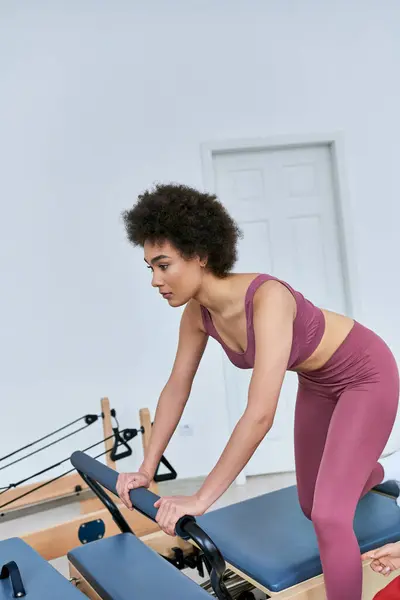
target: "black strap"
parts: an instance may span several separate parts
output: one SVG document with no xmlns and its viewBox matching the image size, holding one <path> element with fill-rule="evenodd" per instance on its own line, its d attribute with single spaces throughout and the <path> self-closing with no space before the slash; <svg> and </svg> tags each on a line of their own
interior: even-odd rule
<svg viewBox="0 0 400 600">
<path fill-rule="evenodd" d="M 27 595 L 26 594 L 18 566 L 15 561 L 10 561 L 3 566 L 0 573 L 0 579 L 6 579 L 10 577 L 13 593 L 13 598 L 21 598 Z"/>
</svg>

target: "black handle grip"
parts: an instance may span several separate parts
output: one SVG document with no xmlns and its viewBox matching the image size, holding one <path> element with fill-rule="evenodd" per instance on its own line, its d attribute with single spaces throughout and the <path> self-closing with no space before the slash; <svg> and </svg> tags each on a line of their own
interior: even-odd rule
<svg viewBox="0 0 400 600">
<path fill-rule="evenodd" d="M 114 438 L 114 445 L 110 455 L 111 460 L 115 462 L 116 461 L 128 457 L 132 454 L 132 450 L 124 437 L 122 437 L 118 427 L 113 428 Z M 125 447 L 125 451 L 118 453 L 118 447 L 121 445 Z"/>
<path fill-rule="evenodd" d="M 167 457 L 163 456 L 161 458 L 155 474 L 154 477 L 154 481 L 158 483 L 159 482 L 161 482 L 176 479 L 177 475 L 177 473 L 175 470 L 166 458 Z M 163 464 L 170 471 L 167 473 L 163 474 L 159 474 L 158 471 L 161 464 Z"/>
<path fill-rule="evenodd" d="M 10 577 L 13 593 L 13 598 L 21 598 L 27 595 L 26 594 L 22 581 L 21 575 L 18 566 L 14 561 L 10 561 L 3 566 L 0 573 L 0 579 L 6 579 Z"/>
<path fill-rule="evenodd" d="M 116 485 L 119 473 L 81 451 L 76 451 L 71 456 L 71 463 L 76 469 L 96 481 L 113 494 L 117 495 Z M 133 507 L 146 516 L 155 521 L 158 508 L 154 508 L 154 504 L 160 497 L 146 488 L 137 488 L 130 491 L 130 497 Z M 185 524 L 189 522 L 195 522 L 194 516 L 183 516 L 177 523 L 175 530 L 176 534 L 184 539 L 188 539 L 188 535 L 185 531 Z"/>
</svg>

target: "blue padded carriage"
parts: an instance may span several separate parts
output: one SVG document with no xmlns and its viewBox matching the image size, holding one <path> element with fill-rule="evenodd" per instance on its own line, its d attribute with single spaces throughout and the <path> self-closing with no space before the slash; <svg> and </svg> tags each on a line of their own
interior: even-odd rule
<svg viewBox="0 0 400 600">
<path fill-rule="evenodd" d="M 22 540 L 18 538 L 11 538 L 0 542 L 0 570 L 5 565 L 11 562 L 15 562 L 18 567 L 24 590 L 26 600 L 84 600 L 85 596 L 44 559 L 32 548 Z M 14 597 L 10 577 L 0 579 L 0 600 L 10 600 Z"/>
<path fill-rule="evenodd" d="M 400 490 L 398 484 L 394 481 L 388 481 L 384 483 L 378 485 L 373 489 L 380 493 L 393 497 L 398 497 L 400 492 Z"/>
<path fill-rule="evenodd" d="M 187 600 L 210 600 L 210 595 L 183 573 L 171 565 L 163 558 L 133 535 L 129 533 L 122 533 L 115 536 L 92 542 L 89 544 L 75 549 L 68 554 L 69 561 L 84 577 L 103 600 L 169 600 L 176 600 L 181 598 Z"/>
<path fill-rule="evenodd" d="M 221 552 L 227 562 L 272 592 L 278 592 L 321 574 L 322 570 L 315 533 L 312 523 L 303 515 L 298 500 L 296 486 L 292 486 L 210 512 L 197 519 L 198 524 L 207 532 Z M 365 552 L 384 544 L 400 540 L 400 509 L 394 499 L 371 492 L 359 501 L 354 522 L 355 531 L 360 545 L 360 552 Z"/>
</svg>

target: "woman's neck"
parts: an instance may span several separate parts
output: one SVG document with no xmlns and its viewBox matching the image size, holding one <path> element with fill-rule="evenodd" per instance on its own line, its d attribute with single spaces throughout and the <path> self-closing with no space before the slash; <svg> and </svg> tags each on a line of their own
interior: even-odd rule
<svg viewBox="0 0 400 600">
<path fill-rule="evenodd" d="M 212 274 L 206 273 L 203 278 L 201 286 L 195 296 L 195 298 L 200 304 L 204 306 L 213 314 L 223 316 L 230 313 L 237 302 L 238 282 L 239 274 L 230 274 L 224 278 L 219 278 Z"/>
</svg>

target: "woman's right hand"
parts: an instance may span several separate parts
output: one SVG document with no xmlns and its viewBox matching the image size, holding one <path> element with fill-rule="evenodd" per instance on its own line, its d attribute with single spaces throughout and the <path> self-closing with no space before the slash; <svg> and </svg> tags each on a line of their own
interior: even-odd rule
<svg viewBox="0 0 400 600">
<path fill-rule="evenodd" d="M 148 488 L 150 486 L 151 480 L 150 476 L 144 472 L 136 472 L 132 473 L 120 473 L 118 477 L 116 487 L 118 495 L 122 501 L 129 510 L 133 510 L 133 509 L 129 494 L 130 491 L 137 488 L 142 487 Z"/>
</svg>

